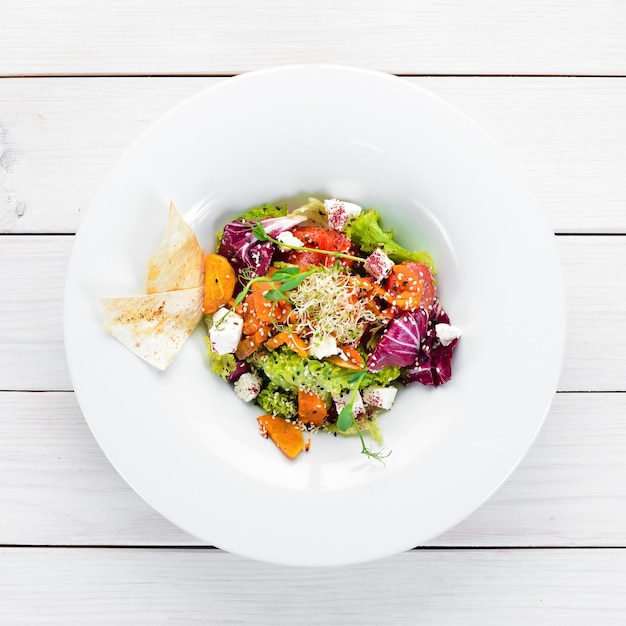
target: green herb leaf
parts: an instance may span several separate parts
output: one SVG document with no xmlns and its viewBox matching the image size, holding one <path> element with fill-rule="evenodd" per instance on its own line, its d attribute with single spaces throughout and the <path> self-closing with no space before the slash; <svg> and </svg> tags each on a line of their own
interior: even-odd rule
<svg viewBox="0 0 626 626">
<path fill-rule="evenodd" d="M 347 377 L 347 382 L 351 385 L 358 385 L 363 379 L 367 372 L 366 370 L 360 370 L 353 373 L 350 373 Z"/>
<path fill-rule="evenodd" d="M 308 273 L 303 273 L 295 277 L 285 281 L 283 283 L 280 287 L 280 289 L 283 293 L 294 289 L 300 285 L 310 274 Z"/>
<path fill-rule="evenodd" d="M 337 424 L 338 429 L 342 431 L 346 431 L 350 427 L 353 422 L 354 418 L 353 413 L 353 406 L 351 402 L 342 409 L 338 417 Z"/>
<path fill-rule="evenodd" d="M 274 302 L 286 299 L 286 297 L 280 290 L 276 289 L 271 289 L 264 293 L 263 296 L 266 300 Z"/>
<path fill-rule="evenodd" d="M 258 241 L 269 241 L 270 237 L 265 230 L 264 226 L 259 222 L 254 225 L 252 229 L 252 233 Z"/>
<path fill-rule="evenodd" d="M 287 280 L 292 277 L 300 273 L 300 266 L 290 266 L 283 268 L 279 269 L 272 274 L 272 279 L 276 281 L 280 281 Z"/>
</svg>

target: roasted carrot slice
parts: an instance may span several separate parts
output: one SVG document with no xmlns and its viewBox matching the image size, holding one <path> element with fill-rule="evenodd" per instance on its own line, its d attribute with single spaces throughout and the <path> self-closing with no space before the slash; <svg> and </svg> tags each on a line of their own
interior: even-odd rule
<svg viewBox="0 0 626 626">
<path fill-rule="evenodd" d="M 236 273 L 229 261 L 223 256 L 216 254 L 208 254 L 205 259 L 205 284 L 203 308 L 205 314 L 213 313 L 226 304 L 232 298 L 236 284 Z"/>
<path fill-rule="evenodd" d="M 250 293 L 244 300 L 241 306 L 241 312 L 240 314 L 243 319 L 243 325 L 242 329 L 243 335 L 247 336 L 255 334 L 259 329 L 259 328 L 267 323 L 262 321 L 258 316 L 252 302 Z"/>
<path fill-rule="evenodd" d="M 254 311 L 258 319 L 265 322 L 272 322 L 272 312 L 275 307 L 275 303 L 265 299 L 264 294 L 272 288 L 272 283 L 256 283 L 251 288 L 249 296 L 249 302 L 251 307 Z"/>
<path fill-rule="evenodd" d="M 253 334 L 249 336 L 244 336 L 240 341 L 235 352 L 236 360 L 243 360 L 247 358 L 257 350 L 261 346 L 265 343 L 273 330 L 273 326 L 264 324 Z"/>
<path fill-rule="evenodd" d="M 356 370 L 362 370 L 365 366 L 365 362 L 363 358 L 355 348 L 345 345 L 347 346 L 340 346 L 340 348 L 347 359 L 343 359 L 340 355 L 335 355 L 326 358 L 326 360 L 336 365 L 347 369 Z"/>
<path fill-rule="evenodd" d="M 306 341 L 297 335 L 286 331 L 281 331 L 266 341 L 265 346 L 268 350 L 272 351 L 282 345 L 285 345 L 303 358 L 307 358 L 308 354 Z"/>
<path fill-rule="evenodd" d="M 317 428 L 322 425 L 327 415 L 327 408 L 322 398 L 313 392 L 299 389 L 298 394 L 298 420 L 307 425 L 311 424 Z"/>
<path fill-rule="evenodd" d="M 397 264 L 392 267 L 391 272 L 385 283 L 386 292 L 380 295 L 386 301 L 390 304 L 402 310 L 413 310 L 419 308 L 424 292 L 424 282 L 411 268 L 404 264 Z"/>
<path fill-rule="evenodd" d="M 277 287 L 278 283 L 270 283 L 260 282 L 253 285 L 249 294 L 251 306 L 260 320 L 265 322 L 281 324 L 285 322 L 292 310 L 291 304 L 283 300 L 279 301 L 270 301 L 265 298 L 265 294 L 272 289 Z"/>
<path fill-rule="evenodd" d="M 371 278 L 367 276 L 350 276 L 350 283 L 355 286 L 362 290 L 371 295 L 378 296 L 384 296 L 385 290 Z"/>
<path fill-rule="evenodd" d="M 304 439 L 302 431 L 299 425 L 288 421 L 281 417 L 266 414 L 257 418 L 260 428 L 262 434 L 270 438 L 277 446 L 288 458 L 293 459 L 303 450 L 304 444 Z"/>
</svg>

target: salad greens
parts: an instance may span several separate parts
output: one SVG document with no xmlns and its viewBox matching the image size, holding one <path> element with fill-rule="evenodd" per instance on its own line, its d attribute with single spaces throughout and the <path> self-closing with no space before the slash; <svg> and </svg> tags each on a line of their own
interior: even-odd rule
<svg viewBox="0 0 626 626">
<path fill-rule="evenodd" d="M 279 385 L 269 382 L 260 392 L 256 399 L 258 404 L 266 413 L 288 419 L 296 417 L 298 411 L 297 402 L 297 394 L 288 391 Z"/>
<path fill-rule="evenodd" d="M 256 353 L 251 358 L 250 362 L 255 368 L 260 369 L 270 382 L 282 389 L 296 393 L 299 389 L 303 389 L 314 392 L 328 402 L 335 398 L 355 389 L 362 389 L 372 385 L 387 386 L 400 377 L 401 371 L 399 367 L 389 367 L 374 373 L 361 369 L 362 375 L 355 386 L 354 372 L 330 362 L 313 358 L 303 358 L 284 346 L 271 352 L 263 353 Z"/>
<path fill-rule="evenodd" d="M 287 205 L 276 206 L 276 205 L 266 203 L 249 209 L 237 218 L 237 221 L 256 221 L 268 218 L 285 217 L 288 211 Z"/>
<path fill-rule="evenodd" d="M 434 272 L 434 262 L 429 253 L 425 251 L 409 252 L 394 240 L 392 230 L 384 231 L 381 226 L 381 217 L 377 211 L 371 209 L 363 212 L 348 223 L 346 230 L 348 237 L 360 247 L 363 252 L 372 252 L 378 248 L 382 248 L 393 261 L 400 263 L 407 261 L 421 262 L 427 265 L 432 272 Z"/>
<path fill-rule="evenodd" d="M 358 436 L 363 455 L 382 461 L 390 454 L 367 447 L 364 434 L 382 445 L 383 438 L 378 419 L 392 408 L 398 388 L 415 382 L 434 387 L 447 383 L 451 376 L 451 359 L 461 333 L 451 323 L 437 296 L 433 260 L 427 251 L 408 251 L 395 240 L 392 230 L 384 231 L 378 211 L 335 199 L 321 201 L 313 198 L 290 214 L 285 206 L 265 204 L 252 208 L 225 226 L 215 255 L 207 255 L 205 282 L 205 312 L 208 330 L 208 358 L 211 371 L 234 385 L 234 391 L 242 400 L 257 404 L 266 414 L 258 418 L 262 434 L 270 438 L 290 460 L 308 447 L 303 434 L 320 430 L 335 435 Z"/>
</svg>

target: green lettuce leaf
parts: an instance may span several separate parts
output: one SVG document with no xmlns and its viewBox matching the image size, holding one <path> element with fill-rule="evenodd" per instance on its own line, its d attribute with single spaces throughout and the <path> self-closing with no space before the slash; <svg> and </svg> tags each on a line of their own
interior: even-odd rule
<svg viewBox="0 0 626 626">
<path fill-rule="evenodd" d="M 281 217 L 287 215 L 287 205 L 277 206 L 270 204 L 263 204 L 249 209 L 243 214 L 235 219 L 240 220 L 249 220 L 256 221 L 268 218 L 272 218 Z"/>
<path fill-rule="evenodd" d="M 364 211 L 349 222 L 346 228 L 346 235 L 365 252 L 372 252 L 378 248 L 383 249 L 388 256 L 396 263 L 401 263 L 405 261 L 412 261 L 424 263 L 434 273 L 434 262 L 428 251 L 418 251 L 412 252 L 405 249 L 393 239 L 393 231 L 383 231 L 379 213 L 373 209 Z"/>
<path fill-rule="evenodd" d="M 236 359 L 234 354 L 229 354 L 219 355 L 213 351 L 208 337 L 205 338 L 207 345 L 207 355 L 211 371 L 212 372 L 220 376 L 223 380 L 227 381 L 230 374 L 235 371 L 236 365 Z"/>
<path fill-rule="evenodd" d="M 264 353 L 255 353 L 248 361 L 253 366 L 264 373 L 270 383 L 290 393 L 297 393 L 299 389 L 311 391 L 323 398 L 325 402 L 330 402 L 333 397 L 339 397 L 354 387 L 351 380 L 354 376 L 354 372 L 328 362 L 310 358 L 302 358 L 286 347 L 282 347 L 272 352 Z M 362 377 L 359 383 L 360 390 L 370 385 L 387 386 L 400 376 L 400 367 L 388 367 L 374 373 L 368 372 Z"/>
<path fill-rule="evenodd" d="M 382 431 L 378 423 L 378 419 L 380 412 L 365 420 L 359 422 L 359 427 L 361 434 L 368 434 L 379 444 L 383 444 L 383 438 Z M 357 436 L 358 434 L 356 425 L 353 423 L 344 431 L 340 430 L 335 421 L 335 423 L 324 425 L 323 430 L 330 433 L 347 436 Z"/>
<path fill-rule="evenodd" d="M 294 418 L 297 414 L 298 408 L 295 394 L 285 391 L 273 383 L 269 383 L 259 394 L 256 399 L 258 405 L 267 413 L 273 415 L 280 416 L 287 419 Z"/>
</svg>

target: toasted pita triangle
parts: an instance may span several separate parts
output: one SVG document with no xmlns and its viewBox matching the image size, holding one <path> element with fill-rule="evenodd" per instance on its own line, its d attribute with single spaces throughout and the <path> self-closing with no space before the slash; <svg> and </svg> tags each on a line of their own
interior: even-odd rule
<svg viewBox="0 0 626 626">
<path fill-rule="evenodd" d="M 171 202 L 166 228 L 159 245 L 148 263 L 147 292 L 148 294 L 195 288 L 203 285 L 203 253 L 195 234 L 189 225 L 185 222 Z"/>
<path fill-rule="evenodd" d="M 163 370 L 170 364 L 188 337 L 202 318 L 203 287 L 144 295 L 101 299 L 105 315 L 104 328 L 132 352 L 156 368 Z"/>
</svg>

